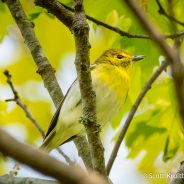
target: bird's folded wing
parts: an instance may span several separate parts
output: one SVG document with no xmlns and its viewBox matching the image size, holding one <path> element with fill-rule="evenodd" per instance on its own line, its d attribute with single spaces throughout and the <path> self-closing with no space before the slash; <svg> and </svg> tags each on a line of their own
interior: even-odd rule
<svg viewBox="0 0 184 184">
<path fill-rule="evenodd" d="M 72 83 L 72 84 L 68 90 L 66 94 L 62 100 L 57 108 L 57 109 L 51 121 L 48 129 L 46 135 L 45 133 L 44 141 L 50 133 L 56 126 L 59 116 L 61 108 L 65 99 L 66 99 L 66 97 L 73 85 L 76 81 L 77 79 Z"/>
</svg>

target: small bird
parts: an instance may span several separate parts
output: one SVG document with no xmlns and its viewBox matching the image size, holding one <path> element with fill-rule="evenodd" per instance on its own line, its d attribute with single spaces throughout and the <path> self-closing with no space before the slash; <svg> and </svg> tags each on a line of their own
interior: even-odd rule
<svg viewBox="0 0 184 184">
<path fill-rule="evenodd" d="M 121 49 L 108 49 L 90 66 L 92 79 L 92 84 L 93 88 L 96 93 L 96 105 L 97 119 L 100 125 L 102 126 L 111 120 L 122 107 L 126 99 L 128 92 L 130 84 L 130 79 L 131 73 L 133 66 L 134 61 L 142 60 L 144 57 L 143 55 L 137 56 L 132 56 L 127 52 Z M 44 151 L 49 152 L 63 144 L 71 140 L 77 136 L 85 132 L 85 128 L 79 121 L 82 114 L 82 102 L 80 93 L 79 84 L 77 78 L 70 87 L 67 92 L 64 98 L 58 108 L 51 122 L 43 143 L 41 147 Z"/>
</svg>

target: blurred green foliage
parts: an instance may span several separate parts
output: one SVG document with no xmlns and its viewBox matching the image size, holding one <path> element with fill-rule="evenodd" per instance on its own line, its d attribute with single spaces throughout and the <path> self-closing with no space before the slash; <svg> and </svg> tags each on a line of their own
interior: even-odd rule
<svg viewBox="0 0 184 184">
<path fill-rule="evenodd" d="M 180 154 L 183 153 L 184 139 L 179 117 L 173 84 L 169 69 L 159 77 L 143 100 L 133 120 L 126 136 L 125 143 L 129 151 L 128 158 L 134 159 L 140 156 L 139 167 L 140 171 L 144 172 L 165 171 L 170 171 L 176 164 L 173 160 L 181 159 Z M 32 58 L 28 50 L 25 45 L 20 33 L 13 20 L 7 7 L 0 0 L 0 40 L 3 44 L 3 39 L 8 36 L 15 42 L 19 51 L 19 56 L 12 59 L 11 63 L 0 68 L 0 91 L 5 88 L 9 90 L 3 71 L 7 68 L 13 76 L 13 82 L 19 92 L 24 103 L 26 104 L 33 116 L 46 131 L 53 113 L 51 100 L 43 98 L 37 91 L 34 91 L 34 82 L 40 84 L 39 88 L 43 91 L 45 90 L 40 77 L 36 73 L 36 67 Z M 91 61 L 94 61 L 105 49 L 112 48 L 123 48 L 134 54 L 142 54 L 146 56 L 144 60 L 136 64 L 132 77 L 132 82 L 128 98 L 124 107 L 111 122 L 112 128 L 121 130 L 120 123 L 122 119 L 129 111 L 141 90 L 156 69 L 160 64 L 160 57 L 162 54 L 154 43 L 150 40 L 123 37 L 114 32 L 97 25 L 95 23 L 88 21 L 90 25 L 90 42 L 92 46 L 91 53 Z M 43 9 L 35 6 L 32 0 L 29 1 L 23 0 L 21 2 L 30 20 L 34 22 L 35 26 L 35 32 L 40 42 L 47 57 L 57 72 L 60 68 L 63 57 L 71 53 L 75 53 L 74 41 L 71 32 L 58 20 Z M 124 30 L 130 33 L 145 34 L 144 30 L 141 27 L 133 14 L 121 0 L 111 1 L 113 0 L 85 0 L 85 10 L 87 14 L 106 23 Z M 13 124 L 23 124 L 26 130 L 26 136 L 24 141 L 34 144 L 37 140 L 41 139 L 41 136 L 34 126 L 25 116 L 23 111 L 16 105 L 10 108 L 10 104 L 7 104 L 0 95 L 0 112 L 1 126 L 7 126 Z M 158 13 L 158 7 L 155 1 L 149 0 L 138 0 L 144 8 L 153 24 L 164 34 L 172 33 L 171 25 L 169 20 Z M 180 0 L 173 0 L 173 9 L 177 18 L 183 17 L 184 5 L 184 1 Z M 62 2 L 72 7 L 72 0 L 59 0 Z M 162 0 L 161 2 L 166 10 L 168 10 L 167 1 Z M 155 164 L 161 158 L 165 163 L 161 165 Z M 4 174 L 3 164 L 0 164 L 0 174 Z M 30 94 L 36 97 L 40 100 L 32 100 Z M 183 29 L 180 25 L 176 25 L 179 32 Z M 169 39 L 166 41 L 172 46 L 173 40 Z M 184 51 L 184 44 L 181 44 L 181 50 Z M 165 183 L 166 181 L 162 179 L 159 183 Z M 31 90 L 29 94 L 27 96 L 27 90 Z M 30 87 L 30 82 L 33 82 L 32 87 Z M 112 140 L 116 140 L 117 136 Z"/>
</svg>

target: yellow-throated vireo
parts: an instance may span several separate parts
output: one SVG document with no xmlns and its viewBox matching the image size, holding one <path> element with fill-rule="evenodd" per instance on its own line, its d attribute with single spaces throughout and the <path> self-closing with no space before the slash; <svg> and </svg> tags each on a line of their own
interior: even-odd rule
<svg viewBox="0 0 184 184">
<path fill-rule="evenodd" d="M 126 99 L 130 84 L 130 77 L 134 61 L 142 60 L 145 57 L 141 55 L 139 56 L 132 56 L 127 52 L 123 50 L 119 49 L 109 49 L 102 54 L 91 66 L 92 85 L 94 90 L 96 93 L 96 109 L 98 122 L 102 126 L 113 118 L 116 114 L 122 107 Z M 65 96 L 55 114 L 48 130 L 41 148 L 48 152 L 57 147 L 77 136 L 85 132 L 85 128 L 79 121 L 82 114 L 82 104 L 78 80 L 76 79 L 71 86 Z"/>
</svg>

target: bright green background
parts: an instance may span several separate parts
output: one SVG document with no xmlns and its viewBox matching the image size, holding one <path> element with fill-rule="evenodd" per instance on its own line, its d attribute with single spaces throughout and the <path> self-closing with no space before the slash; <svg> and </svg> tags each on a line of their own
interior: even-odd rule
<svg viewBox="0 0 184 184">
<path fill-rule="evenodd" d="M 137 166 L 140 172 L 170 172 L 182 160 L 183 154 L 183 134 L 181 129 L 177 106 L 170 69 L 168 67 L 156 81 L 142 102 L 130 127 L 126 136 L 125 142 L 129 152 L 126 159 L 134 159 L 140 156 L 141 158 Z M 8 9 L 4 4 L 0 2 L 0 39 L 1 43 L 10 34 L 19 49 L 20 55 L 16 58 L 12 58 L 12 62 L 7 66 L 0 68 L 0 90 L 8 86 L 3 71 L 8 68 L 13 77 L 13 81 L 23 101 L 27 106 L 35 119 L 39 122 L 42 127 L 46 130 L 53 113 L 53 108 L 51 100 L 43 98 L 39 95 L 36 84 L 38 83 L 40 89 L 45 90 L 40 77 L 36 72 L 36 67 L 32 58 L 28 50 L 25 46 L 20 33 L 13 20 Z M 127 102 L 123 109 L 111 122 L 112 127 L 116 130 L 122 128 L 118 125 L 123 116 L 127 114 L 138 95 L 146 82 L 160 64 L 159 59 L 162 54 L 157 47 L 151 40 L 128 38 L 120 36 L 116 33 L 88 21 L 90 25 L 91 61 L 93 61 L 105 50 L 109 48 L 122 48 L 127 50 L 133 54 L 143 54 L 146 56 L 144 60 L 136 64 L 134 72 L 132 76 L 132 81 Z M 55 17 L 49 14 L 43 9 L 38 7 L 34 7 L 33 1 L 22 0 L 21 2 L 26 13 L 35 25 L 35 31 L 46 55 L 54 68 L 58 71 L 64 56 L 71 53 L 75 53 L 74 41 L 71 32 L 66 29 Z M 85 0 L 85 9 L 87 14 L 111 25 L 116 26 L 125 31 L 132 33 L 145 34 L 141 27 L 134 16 L 121 0 L 114 1 L 108 0 Z M 10 108 L 8 104 L 0 97 L 0 125 L 3 127 L 15 124 L 23 126 L 26 132 L 25 141 L 30 144 L 34 145 L 37 140 L 41 139 L 40 134 L 32 124 L 25 116 L 23 111 L 17 106 Z M 149 17 L 151 22 L 161 31 L 165 34 L 172 33 L 171 25 L 167 18 L 158 14 L 158 7 L 154 0 L 139 0 L 141 5 L 145 10 Z M 180 0 L 173 0 L 173 6 L 176 17 L 181 18 L 184 10 L 184 1 Z M 0 159 L 0 174 L 6 173 L 3 163 L 9 160 Z M 167 179 L 157 179 L 156 182 L 165 183 Z M 72 6 L 71 0 L 60 1 Z M 172 46 L 174 40 L 168 39 L 167 42 Z M 167 11 L 167 6 L 166 1 L 161 2 Z M 183 56 L 184 43 L 181 46 L 181 56 Z M 182 31 L 183 27 L 177 25 L 178 31 Z M 115 136 L 112 141 L 116 140 L 117 136 Z M 153 179 L 149 182 L 156 183 Z M 29 85 L 32 81 L 32 86 Z"/>
</svg>

